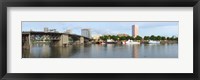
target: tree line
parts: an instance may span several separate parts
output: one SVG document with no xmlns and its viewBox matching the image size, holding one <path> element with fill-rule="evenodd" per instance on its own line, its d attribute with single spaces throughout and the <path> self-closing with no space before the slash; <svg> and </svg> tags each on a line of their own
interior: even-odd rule
<svg viewBox="0 0 200 80">
<path fill-rule="evenodd" d="M 136 36 L 135 38 L 131 36 L 125 36 L 111 35 L 104 35 L 99 37 L 101 38 L 99 39 L 103 40 L 112 39 L 116 41 L 117 40 L 178 40 L 178 37 L 173 36 L 169 37 L 161 36 L 153 36 L 155 35 L 140 37 L 142 36 Z"/>
</svg>

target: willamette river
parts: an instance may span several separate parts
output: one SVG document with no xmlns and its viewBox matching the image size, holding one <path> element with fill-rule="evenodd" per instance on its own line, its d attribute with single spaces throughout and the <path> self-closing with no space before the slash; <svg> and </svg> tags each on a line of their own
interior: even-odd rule
<svg viewBox="0 0 200 80">
<path fill-rule="evenodd" d="M 62 47 L 53 47 L 46 44 L 34 44 L 34 45 L 29 48 L 31 49 L 23 49 L 22 57 L 25 58 L 178 58 L 178 44 L 143 44 L 127 45 L 109 44 L 100 44 L 82 45 Z"/>
</svg>

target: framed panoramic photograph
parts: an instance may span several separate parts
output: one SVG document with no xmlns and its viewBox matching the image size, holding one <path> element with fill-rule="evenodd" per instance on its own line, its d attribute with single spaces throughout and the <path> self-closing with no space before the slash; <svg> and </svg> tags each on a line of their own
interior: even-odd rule
<svg viewBox="0 0 200 80">
<path fill-rule="evenodd" d="M 127 21 L 89 21 L 86 22 L 82 21 L 75 22 L 67 21 L 38 21 L 23 21 L 21 27 L 22 25 L 22 58 L 178 58 L 178 22 L 176 21 L 170 22 L 172 21 L 150 21 L 146 22 L 142 21 L 143 22 Z M 49 27 L 43 27 L 47 25 Z"/>
<path fill-rule="evenodd" d="M 200 4 L 199 0 L 167 0 L 169 1 L 161 0 L 117 0 L 113 1 L 105 0 L 55 0 L 43 1 L 37 0 L 33 1 L 15 0 L 2 0 L 0 6 L 0 13 L 1 11 L 0 20 L 1 27 L 0 30 L 0 58 L 1 56 L 0 65 L 1 80 L 35 80 L 33 79 L 42 80 L 46 79 L 55 80 L 81 80 L 85 79 L 96 80 L 100 79 L 111 80 L 122 80 L 161 80 L 199 80 L 199 33 L 199 20 Z"/>
</svg>

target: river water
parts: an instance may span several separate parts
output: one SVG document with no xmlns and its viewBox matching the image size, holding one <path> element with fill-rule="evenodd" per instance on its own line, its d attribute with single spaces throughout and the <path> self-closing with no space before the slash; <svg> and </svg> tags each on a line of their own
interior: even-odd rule
<svg viewBox="0 0 200 80">
<path fill-rule="evenodd" d="M 35 44 L 31 46 L 30 49 L 22 49 L 22 57 L 25 58 L 178 58 L 178 44 L 137 44 L 133 45 L 111 44 L 97 44 L 85 45 L 81 45 L 62 47 L 54 47 L 50 46 L 47 44 Z"/>
</svg>

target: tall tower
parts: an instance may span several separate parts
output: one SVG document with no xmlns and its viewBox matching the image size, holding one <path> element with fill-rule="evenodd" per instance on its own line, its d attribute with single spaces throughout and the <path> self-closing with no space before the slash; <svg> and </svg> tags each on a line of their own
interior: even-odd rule
<svg viewBox="0 0 200 80">
<path fill-rule="evenodd" d="M 49 30 L 46 26 L 44 29 L 44 32 L 48 32 Z"/>
<path fill-rule="evenodd" d="M 90 29 L 81 29 L 81 35 L 85 37 L 91 38 L 91 34 Z"/>
<path fill-rule="evenodd" d="M 133 25 L 132 28 L 132 35 L 135 39 L 136 36 L 138 36 L 138 32 L 139 28 L 137 25 Z"/>
</svg>

